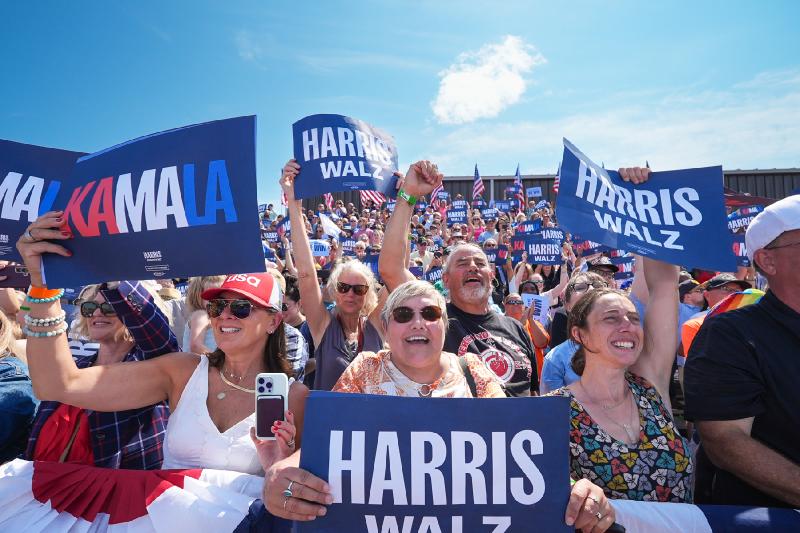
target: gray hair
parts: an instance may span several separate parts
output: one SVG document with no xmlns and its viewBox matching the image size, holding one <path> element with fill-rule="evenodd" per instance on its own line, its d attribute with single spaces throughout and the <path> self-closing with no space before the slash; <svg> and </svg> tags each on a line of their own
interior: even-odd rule
<svg viewBox="0 0 800 533">
<path fill-rule="evenodd" d="M 485 252 L 481 247 L 473 243 L 459 243 L 451 248 L 443 267 L 443 274 L 448 273 L 454 257 L 457 252 L 464 250 L 470 250 L 479 252 L 483 257 L 488 264 L 489 262 Z"/>
<path fill-rule="evenodd" d="M 381 312 L 381 319 L 384 327 L 388 327 L 389 318 L 394 310 L 402 305 L 409 300 L 416 297 L 429 297 L 435 301 L 442 311 L 442 318 L 446 332 L 448 325 L 448 320 L 445 300 L 439 291 L 429 282 L 420 280 L 413 280 L 404 283 L 399 286 L 389 295 Z"/>
</svg>

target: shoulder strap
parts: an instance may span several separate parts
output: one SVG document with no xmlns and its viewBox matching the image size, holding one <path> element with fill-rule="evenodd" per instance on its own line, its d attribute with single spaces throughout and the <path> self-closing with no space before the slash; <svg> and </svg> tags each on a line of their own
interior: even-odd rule
<svg viewBox="0 0 800 533">
<path fill-rule="evenodd" d="M 466 379 L 468 385 L 473 397 L 476 398 L 478 397 L 476 384 L 474 378 L 471 373 L 469 369 L 467 360 L 465 355 L 461 357 L 458 357 L 460 366 L 463 373 Z"/>
</svg>

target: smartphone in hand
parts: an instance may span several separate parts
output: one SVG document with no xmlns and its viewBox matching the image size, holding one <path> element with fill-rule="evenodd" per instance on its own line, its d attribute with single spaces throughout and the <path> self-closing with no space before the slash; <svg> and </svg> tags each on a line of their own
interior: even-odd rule
<svg viewBox="0 0 800 533">
<path fill-rule="evenodd" d="M 261 373 L 256 376 L 255 390 L 256 414 L 256 436 L 262 440 L 274 440 L 275 437 L 271 429 L 274 421 L 285 421 L 285 413 L 288 408 L 288 377 L 282 373 Z"/>
</svg>

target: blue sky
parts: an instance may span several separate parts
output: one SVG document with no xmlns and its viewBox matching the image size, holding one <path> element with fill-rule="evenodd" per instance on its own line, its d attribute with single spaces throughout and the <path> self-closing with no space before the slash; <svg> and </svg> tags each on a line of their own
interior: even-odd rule
<svg viewBox="0 0 800 533">
<path fill-rule="evenodd" d="M 796 32 L 800 2 L 642 2 L 432 1 L 292 2 L 287 1 L 235 2 L 2 2 L 0 17 L 5 23 L 0 59 L 6 74 L 0 86 L 0 139 L 92 152 L 138 136 L 188 124 L 247 114 L 258 115 L 259 200 L 276 201 L 278 171 L 291 154 L 291 123 L 313 113 L 338 113 L 360 118 L 396 136 L 402 168 L 416 159 L 431 158 L 447 175 L 470 175 L 476 161 L 483 175 L 513 174 L 518 162 L 523 173 L 554 172 L 560 158 L 562 137 L 567 137 L 592 158 L 612 168 L 650 161 L 652 168 L 665 169 L 721 164 L 727 169 L 800 167 L 800 43 Z"/>
</svg>

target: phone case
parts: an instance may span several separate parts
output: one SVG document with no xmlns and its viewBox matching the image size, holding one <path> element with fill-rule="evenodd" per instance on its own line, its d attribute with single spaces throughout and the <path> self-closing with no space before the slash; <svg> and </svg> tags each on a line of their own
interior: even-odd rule
<svg viewBox="0 0 800 533">
<path fill-rule="evenodd" d="M 289 385 L 287 376 L 282 373 L 260 373 L 256 376 L 255 383 L 255 390 L 256 436 L 261 440 L 273 440 L 276 438 L 267 430 L 267 434 L 261 434 L 262 424 L 267 428 L 271 427 L 273 420 L 259 422 L 259 415 L 258 402 L 259 398 L 268 398 L 281 397 L 283 401 L 283 412 L 284 416 L 280 418 L 285 420 L 285 413 L 288 408 L 288 393 Z"/>
</svg>

